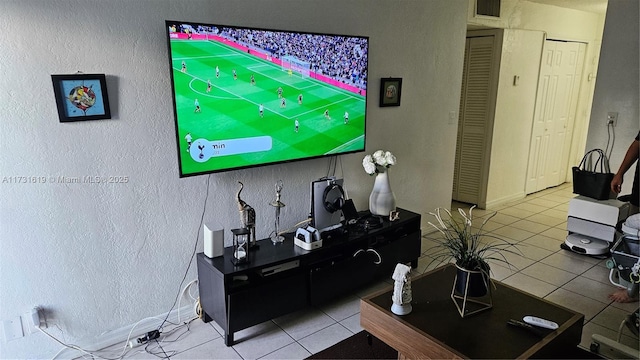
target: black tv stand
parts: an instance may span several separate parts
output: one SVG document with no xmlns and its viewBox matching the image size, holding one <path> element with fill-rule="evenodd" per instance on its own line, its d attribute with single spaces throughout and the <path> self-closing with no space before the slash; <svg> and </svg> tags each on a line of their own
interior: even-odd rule
<svg viewBox="0 0 640 360">
<path fill-rule="evenodd" d="M 398 208 L 400 217 L 395 221 L 384 220 L 379 228 L 367 229 L 357 224 L 345 226 L 346 234 L 334 237 L 319 249 L 308 251 L 294 245 L 293 234 L 287 234 L 283 243 L 273 245 L 270 239 L 259 240 L 261 246 L 252 250 L 249 263 L 236 266 L 230 260 L 232 252 L 230 247 L 225 248 L 223 257 L 209 258 L 200 252 L 197 256 L 200 302 L 202 306 L 204 323 L 214 320 L 225 330 L 225 342 L 227 346 L 233 345 L 233 333 L 271 319 L 303 308 L 309 305 L 320 305 L 383 277 L 390 278 L 397 263 L 410 263 L 415 268 L 421 252 L 420 214 Z"/>
</svg>

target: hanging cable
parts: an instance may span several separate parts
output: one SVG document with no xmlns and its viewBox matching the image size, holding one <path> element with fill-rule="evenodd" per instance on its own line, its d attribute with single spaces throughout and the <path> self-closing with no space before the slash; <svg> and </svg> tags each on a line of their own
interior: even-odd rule
<svg viewBox="0 0 640 360">
<path fill-rule="evenodd" d="M 611 124 L 607 123 L 607 134 L 608 136 L 606 145 L 605 150 L 605 155 L 607 155 L 607 159 L 609 157 L 608 152 L 609 154 L 609 146 L 611 138 L 610 129 L 610 125 Z"/>
<path fill-rule="evenodd" d="M 179 290 L 177 295 L 172 306 L 166 316 L 163 322 L 158 326 L 157 330 L 160 332 L 166 322 L 167 322 L 172 310 L 173 310 L 182 294 L 184 293 L 180 291 L 185 281 L 190 268 L 193 262 L 197 249 L 199 233 L 204 221 L 204 217 L 206 212 L 206 207 L 209 194 L 209 186 L 211 175 L 210 173 L 207 177 L 206 186 L 206 194 L 203 208 L 199 225 L 196 232 L 195 240 L 193 250 L 191 255 L 190 260 L 184 274 L 179 286 Z"/>
<path fill-rule="evenodd" d="M 611 157 L 615 142 L 615 128 L 613 122 L 609 121 L 607 123 L 607 130 L 608 136 L 607 143 L 605 149 L 605 154 L 607 158 L 608 159 L 612 158 Z"/>
<path fill-rule="evenodd" d="M 329 177 L 331 172 L 332 158 L 333 157 L 329 157 L 328 161 L 328 165 L 326 173 L 326 177 Z"/>
<path fill-rule="evenodd" d="M 613 124 L 611 124 L 612 139 L 611 143 L 611 147 L 610 152 L 608 158 L 610 158 L 614 147 L 615 141 L 615 128 Z"/>
</svg>

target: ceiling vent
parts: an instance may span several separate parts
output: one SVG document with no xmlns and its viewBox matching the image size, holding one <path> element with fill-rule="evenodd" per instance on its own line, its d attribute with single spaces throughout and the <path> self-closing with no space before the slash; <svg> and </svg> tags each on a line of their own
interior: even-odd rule
<svg viewBox="0 0 640 360">
<path fill-rule="evenodd" d="M 500 17 L 500 10 L 501 0 L 476 0 L 476 4 L 475 8 L 476 12 L 476 16 L 484 16 L 498 18 Z"/>
</svg>

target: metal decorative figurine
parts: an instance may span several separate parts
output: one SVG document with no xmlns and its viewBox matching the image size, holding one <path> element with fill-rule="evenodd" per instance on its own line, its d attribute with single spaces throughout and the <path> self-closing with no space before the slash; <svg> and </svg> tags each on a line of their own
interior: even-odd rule
<svg viewBox="0 0 640 360">
<path fill-rule="evenodd" d="M 275 201 L 268 204 L 275 207 L 275 231 L 271 239 L 274 244 L 281 243 L 284 241 L 284 237 L 279 233 L 280 212 L 281 208 L 287 206 L 281 202 L 281 192 L 283 188 L 283 181 L 279 180 L 275 185 L 276 197 Z"/>
<path fill-rule="evenodd" d="M 237 199 L 238 208 L 240 213 L 241 220 L 243 227 L 249 230 L 250 234 L 249 246 L 253 247 L 257 245 L 256 240 L 256 232 L 255 228 L 256 224 L 256 214 L 254 208 L 249 205 L 241 199 L 240 195 L 243 189 L 243 183 L 239 181 L 240 187 L 236 195 Z"/>
</svg>

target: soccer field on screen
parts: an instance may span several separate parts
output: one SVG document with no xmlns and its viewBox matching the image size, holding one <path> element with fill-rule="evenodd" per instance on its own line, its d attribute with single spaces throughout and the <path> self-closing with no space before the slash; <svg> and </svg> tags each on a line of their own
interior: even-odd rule
<svg viewBox="0 0 640 360">
<path fill-rule="evenodd" d="M 301 75 L 296 72 L 290 73 L 277 65 L 216 41 L 194 40 L 170 40 L 179 148 L 182 175 L 189 175 L 231 168 L 236 168 L 360 150 L 364 149 L 365 120 L 366 102 L 365 97 Z M 270 143 L 270 149 L 243 153 L 248 148 L 266 146 Z M 193 142 L 190 150 L 185 137 L 191 135 Z M 282 88 L 285 105 L 278 94 L 278 88 Z M 241 148 L 241 152 L 234 155 L 225 155 Z M 265 108 L 262 118 L 259 111 L 260 104 Z M 345 111 L 349 113 L 348 124 L 344 120 Z M 296 118 L 300 124 L 297 133 L 295 126 Z M 327 109 L 330 119 L 324 116 Z M 297 100 L 302 94 L 302 104 Z M 196 99 L 200 110 L 196 111 Z M 256 82 L 251 82 L 252 74 Z M 237 77 L 232 76 L 235 69 Z M 243 145 L 236 144 L 243 141 Z"/>
</svg>

